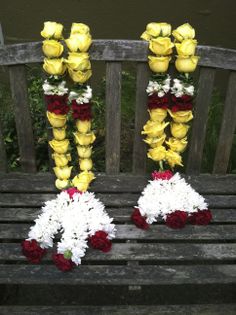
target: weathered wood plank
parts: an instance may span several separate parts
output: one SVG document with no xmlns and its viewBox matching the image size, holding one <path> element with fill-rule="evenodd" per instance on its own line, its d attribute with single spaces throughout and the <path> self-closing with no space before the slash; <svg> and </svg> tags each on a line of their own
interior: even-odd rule
<svg viewBox="0 0 236 315">
<path fill-rule="evenodd" d="M 27 92 L 27 86 L 25 69 L 24 65 L 19 65 L 15 66 L 9 66 L 10 81 L 12 94 L 14 105 L 15 118 L 20 155 L 20 163 L 23 171 L 27 172 L 32 173 L 36 172 L 36 164 L 34 142 L 32 124 L 31 119 L 28 101 Z"/>
<path fill-rule="evenodd" d="M 146 121 L 148 116 L 147 111 L 147 99 L 146 88 L 148 84 L 149 76 L 149 69 L 146 63 L 138 63 L 137 68 L 137 72 L 136 95 L 135 118 L 135 130 L 134 134 L 133 155 L 133 174 L 146 174 L 146 158 L 147 160 L 146 151 L 147 149 L 143 141 L 143 137 L 141 136 L 141 132 Z"/>
<path fill-rule="evenodd" d="M 192 128 L 191 138 L 190 145 L 188 153 L 188 158 L 186 172 L 188 174 L 199 174 L 201 169 L 201 165 L 203 153 L 204 144 L 205 140 L 207 123 L 208 114 L 214 82 L 215 74 L 215 70 L 208 68 L 200 68 L 200 75 L 198 87 L 198 92 L 196 100 L 196 109 L 194 113 L 194 118 Z"/>
<path fill-rule="evenodd" d="M 119 173 L 120 169 L 120 142 L 121 120 L 121 62 L 108 62 L 106 66 L 106 174 L 115 174 Z"/>
<path fill-rule="evenodd" d="M 216 151 L 214 165 L 213 169 L 213 173 L 221 174 L 225 174 L 227 171 L 233 141 L 236 124 L 236 72 L 231 72 L 230 75 L 225 103 L 224 111 L 221 126 L 220 134 Z"/>
</svg>

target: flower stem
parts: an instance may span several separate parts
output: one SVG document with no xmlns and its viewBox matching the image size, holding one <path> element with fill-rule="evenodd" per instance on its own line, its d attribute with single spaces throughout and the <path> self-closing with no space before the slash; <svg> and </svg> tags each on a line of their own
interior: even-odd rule
<svg viewBox="0 0 236 315">
<path fill-rule="evenodd" d="M 160 162 L 159 160 L 159 168 L 160 166 L 159 171 L 164 171 L 163 163 L 162 159 Z"/>
</svg>

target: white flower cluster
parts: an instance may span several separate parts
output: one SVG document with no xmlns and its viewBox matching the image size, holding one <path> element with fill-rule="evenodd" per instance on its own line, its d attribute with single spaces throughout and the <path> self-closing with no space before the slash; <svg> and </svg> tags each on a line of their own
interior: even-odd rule
<svg viewBox="0 0 236 315">
<path fill-rule="evenodd" d="M 85 89 L 81 90 L 81 92 L 80 93 L 73 91 L 70 92 L 69 97 L 69 101 L 71 101 L 75 99 L 77 104 L 84 104 L 89 103 L 92 97 L 92 89 L 88 84 Z"/>
<path fill-rule="evenodd" d="M 158 83 L 157 81 L 149 81 L 146 91 L 149 96 L 155 93 L 157 93 L 158 97 L 162 97 L 167 93 L 168 93 L 170 89 L 170 85 L 171 79 L 169 75 L 168 74 L 166 78 L 162 83 Z"/>
<path fill-rule="evenodd" d="M 30 229 L 28 241 L 34 239 L 39 243 L 42 248 L 53 247 L 53 238 L 58 232 L 62 233 L 61 239 L 57 246 L 58 253 L 63 254 L 66 252 L 72 253 L 71 260 L 77 265 L 81 263 L 81 259 L 85 254 L 86 248 L 88 247 L 87 243 L 88 237 L 94 235 L 97 231 L 101 230 L 107 233 L 109 239 L 115 238 L 115 225 L 112 223 L 113 219 L 108 216 L 104 209 L 104 205 L 97 199 L 93 193 L 85 192 L 82 194 L 74 193 L 72 200 L 67 192 L 61 192 L 56 199 L 46 202 L 44 207 L 42 209 L 43 213 L 35 220 L 35 225 Z"/>
<path fill-rule="evenodd" d="M 50 84 L 47 80 L 45 80 L 43 86 L 43 90 L 45 95 L 57 95 L 62 96 L 68 93 L 68 88 L 64 87 L 66 86 L 66 82 L 65 81 L 61 81 L 59 84 L 55 85 Z"/>
<path fill-rule="evenodd" d="M 174 83 L 172 87 L 171 88 L 171 93 L 175 95 L 177 97 L 183 97 L 181 96 L 185 95 L 193 96 L 195 90 L 193 85 L 186 83 L 178 79 L 174 79 L 173 81 Z"/>
<path fill-rule="evenodd" d="M 184 179 L 180 177 L 179 173 L 176 173 L 173 177 L 168 180 L 163 180 L 159 179 L 150 181 L 142 193 L 142 195 L 139 199 L 137 208 L 139 208 L 141 215 L 146 217 L 147 224 L 150 224 L 157 221 L 157 217 L 163 218 L 165 220 L 168 214 L 175 212 L 177 210 L 181 210 L 187 212 L 188 214 L 202 210 L 207 209 L 207 205 L 204 198 L 193 189 Z"/>
</svg>

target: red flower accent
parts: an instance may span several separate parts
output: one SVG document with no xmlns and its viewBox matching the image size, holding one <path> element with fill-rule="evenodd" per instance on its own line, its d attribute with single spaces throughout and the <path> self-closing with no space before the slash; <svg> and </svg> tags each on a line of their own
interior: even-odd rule
<svg viewBox="0 0 236 315">
<path fill-rule="evenodd" d="M 176 211 L 172 213 L 167 215 L 166 221 L 166 225 L 171 228 L 175 229 L 179 229 L 184 227 L 186 223 L 188 215 L 187 214 L 185 211 L 177 210 Z"/>
<path fill-rule="evenodd" d="M 154 171 L 152 174 L 153 181 L 154 180 L 159 180 L 157 179 L 165 180 L 169 180 L 172 176 L 173 178 L 173 173 L 169 170 L 165 170 L 167 171 L 157 172 L 159 171 Z"/>
<path fill-rule="evenodd" d="M 110 251 L 112 246 L 112 242 L 107 238 L 108 236 L 108 234 L 106 232 L 102 231 L 97 231 L 95 234 L 89 237 L 89 242 L 92 248 L 93 247 L 94 249 L 98 249 L 104 252 L 108 252 Z"/>
<path fill-rule="evenodd" d="M 74 187 L 72 187 L 66 190 L 63 190 L 68 193 L 71 199 L 72 199 L 73 195 L 76 193 L 82 194 L 83 193 L 76 188 Z"/>
<path fill-rule="evenodd" d="M 169 100 L 168 96 L 158 97 L 158 95 L 157 94 L 153 94 L 149 96 L 148 97 L 148 107 L 150 110 L 153 109 L 159 108 L 166 109 L 168 108 Z"/>
<path fill-rule="evenodd" d="M 42 257 L 46 252 L 46 249 L 42 249 L 38 244 L 36 240 L 24 240 L 21 244 L 22 248 L 22 252 L 31 263 L 39 263 Z"/>
<path fill-rule="evenodd" d="M 53 254 L 52 257 L 52 259 L 54 263 L 58 269 L 65 272 L 65 271 L 69 271 L 73 268 L 75 264 L 70 260 L 72 259 L 66 259 L 63 254 Z"/>
<path fill-rule="evenodd" d="M 193 100 L 192 96 L 186 95 L 181 96 L 183 97 L 177 97 L 173 96 L 171 97 L 172 101 L 172 105 L 171 109 L 173 112 L 182 111 L 192 110 L 193 106 L 192 102 Z"/>
<path fill-rule="evenodd" d="M 72 104 L 72 111 L 73 111 L 72 115 L 75 120 L 78 119 L 83 121 L 87 120 L 91 120 L 92 118 L 91 105 L 90 103 L 84 104 L 77 104 L 75 99 L 74 101 L 73 99 Z"/>
<path fill-rule="evenodd" d="M 145 230 L 149 228 L 149 224 L 146 222 L 145 217 L 142 216 L 139 209 L 137 208 L 135 208 L 131 216 L 131 219 L 138 228 L 143 229 Z"/>
<path fill-rule="evenodd" d="M 189 216 L 188 220 L 190 224 L 197 225 L 208 225 L 209 223 L 212 219 L 212 215 L 210 210 L 206 209 L 204 210 L 198 210 L 198 212 L 193 213 Z"/>
<path fill-rule="evenodd" d="M 70 108 L 69 107 L 67 104 L 68 98 L 68 96 L 66 95 L 61 96 L 57 95 L 45 95 L 45 98 L 47 106 L 47 110 L 50 112 L 52 112 L 58 115 L 64 115 L 68 113 Z"/>
</svg>

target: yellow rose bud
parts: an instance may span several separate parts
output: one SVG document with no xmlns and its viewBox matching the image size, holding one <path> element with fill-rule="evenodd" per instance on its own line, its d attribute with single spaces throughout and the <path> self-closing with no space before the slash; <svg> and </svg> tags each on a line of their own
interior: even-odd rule
<svg viewBox="0 0 236 315">
<path fill-rule="evenodd" d="M 62 35 L 63 25 L 59 23 L 53 22 L 47 21 L 49 22 L 44 22 L 44 28 L 41 32 L 41 36 L 45 38 L 49 38 L 60 39 L 62 38 Z"/>
<path fill-rule="evenodd" d="M 89 183 L 85 181 L 81 181 L 78 176 L 75 176 L 72 181 L 72 183 L 78 190 L 83 192 L 87 191 L 88 187 L 89 187 Z"/>
<path fill-rule="evenodd" d="M 147 34 L 152 36 L 155 37 L 159 36 L 161 31 L 161 27 L 160 23 L 152 22 L 148 24 L 147 24 L 146 28 L 146 32 Z"/>
<path fill-rule="evenodd" d="M 167 71 L 169 66 L 169 63 L 171 59 L 171 57 L 167 56 L 160 57 L 152 56 L 148 56 L 149 62 L 149 66 L 152 71 L 158 73 L 162 73 Z"/>
<path fill-rule="evenodd" d="M 51 125 L 56 128 L 60 128 L 64 126 L 66 123 L 67 118 L 66 115 L 58 115 L 52 112 L 47 111 L 47 117 Z"/>
<path fill-rule="evenodd" d="M 80 159 L 79 163 L 80 167 L 81 170 L 84 171 L 88 171 L 92 169 L 93 165 L 93 163 L 91 159 Z"/>
<path fill-rule="evenodd" d="M 179 139 L 171 137 L 170 139 L 169 137 L 169 141 L 166 141 L 166 143 L 170 148 L 173 151 L 181 153 L 184 151 L 188 143 L 188 142 L 186 137 L 182 139 Z"/>
<path fill-rule="evenodd" d="M 78 176 L 78 177 L 81 182 L 85 182 L 89 184 L 93 179 L 95 179 L 94 173 L 90 171 L 85 171 L 81 172 Z"/>
<path fill-rule="evenodd" d="M 149 144 L 150 147 L 153 148 L 160 146 L 164 143 L 166 136 L 165 132 L 161 137 L 154 138 L 148 137 L 143 141 L 146 142 L 148 144 Z"/>
<path fill-rule="evenodd" d="M 148 41 L 152 38 L 151 34 L 150 36 L 146 31 L 142 33 L 140 37 L 140 38 L 145 40 Z"/>
<path fill-rule="evenodd" d="M 49 58 L 55 58 L 60 57 L 60 56 L 63 52 L 64 48 L 62 44 L 59 42 L 55 40 L 44 40 L 43 43 L 42 49 L 45 55 Z"/>
<path fill-rule="evenodd" d="M 185 123 L 193 119 L 193 115 L 191 110 L 183 111 L 172 112 L 171 110 L 168 110 L 169 113 L 172 118 L 173 118 L 174 122 L 179 123 Z"/>
<path fill-rule="evenodd" d="M 53 150 L 57 153 L 62 154 L 66 153 L 68 150 L 69 144 L 69 140 L 67 139 L 60 141 L 54 139 L 50 141 L 49 140 L 49 144 Z"/>
<path fill-rule="evenodd" d="M 53 137 L 57 140 L 64 140 L 66 137 L 66 125 L 65 127 L 59 128 L 53 128 Z"/>
<path fill-rule="evenodd" d="M 174 47 L 174 45 L 171 41 L 169 37 L 160 37 L 152 39 L 151 40 L 149 44 L 149 49 L 154 53 L 158 55 L 167 56 L 165 55 L 170 55 L 172 52 L 172 47 Z"/>
<path fill-rule="evenodd" d="M 74 82 L 79 83 L 84 83 L 91 77 L 92 73 L 91 69 L 84 72 L 80 71 L 76 71 L 72 70 L 69 68 L 68 71 L 71 78 Z"/>
<path fill-rule="evenodd" d="M 169 23 L 163 22 L 161 23 L 159 23 L 161 27 L 161 36 L 165 37 L 166 36 L 170 36 L 171 34 L 171 25 Z"/>
<path fill-rule="evenodd" d="M 92 147 L 88 146 L 77 146 L 77 151 L 80 158 L 90 158 L 90 157 L 92 153 Z"/>
<path fill-rule="evenodd" d="M 142 131 L 142 134 L 147 134 L 149 138 L 150 137 L 154 137 L 153 138 L 162 136 L 164 131 L 164 130 L 169 123 L 169 122 L 164 123 L 163 121 L 162 123 L 158 122 L 149 120 L 143 127 L 144 131 Z"/>
<path fill-rule="evenodd" d="M 89 60 L 89 56 L 88 53 L 80 53 L 70 52 L 67 61 L 66 59 L 67 67 L 70 68 L 72 70 L 76 70 L 83 71 L 91 68 L 91 64 Z"/>
<path fill-rule="evenodd" d="M 179 72 L 183 72 L 187 73 L 195 71 L 196 68 L 198 63 L 199 57 L 197 56 L 182 56 L 178 55 L 176 60 L 175 63 L 176 68 Z"/>
<path fill-rule="evenodd" d="M 61 180 L 65 180 L 69 178 L 70 178 L 72 167 L 73 166 L 68 167 L 70 166 L 66 166 L 64 167 L 54 167 L 53 169 L 55 174 L 57 178 Z"/>
<path fill-rule="evenodd" d="M 150 117 L 152 121 L 163 122 L 167 115 L 167 111 L 166 109 L 156 108 L 157 109 L 148 110 L 148 111 L 150 115 Z"/>
<path fill-rule="evenodd" d="M 159 146 L 148 150 L 148 155 L 147 153 L 148 158 L 149 158 L 155 161 L 160 161 L 165 159 L 166 154 L 166 150 L 164 146 Z"/>
<path fill-rule="evenodd" d="M 63 75 L 66 69 L 66 67 L 63 62 L 63 58 L 55 59 L 49 59 L 45 58 L 44 61 L 43 68 L 48 74 L 55 75 Z"/>
<path fill-rule="evenodd" d="M 195 53 L 197 42 L 197 40 L 191 39 L 186 39 L 179 43 L 175 43 L 176 48 L 178 55 L 182 55 L 189 56 L 196 54 Z"/>
<path fill-rule="evenodd" d="M 68 180 L 64 180 L 56 179 L 55 184 L 56 188 L 60 190 L 65 189 L 68 187 L 69 183 L 69 182 Z"/>
<path fill-rule="evenodd" d="M 71 31 L 71 35 L 79 33 L 84 34 L 86 34 L 90 32 L 90 30 L 89 26 L 85 25 L 87 24 L 81 23 L 72 23 Z"/>
<path fill-rule="evenodd" d="M 77 132 L 75 133 L 74 134 L 76 143 L 82 146 L 87 146 L 91 144 L 95 141 L 96 138 L 94 133 L 92 132 L 85 134 Z"/>
<path fill-rule="evenodd" d="M 69 37 L 69 38 L 65 40 L 67 46 L 71 52 L 77 52 L 78 50 L 81 52 L 86 52 L 89 48 L 92 42 L 92 39 L 90 35 L 88 34 L 83 34 L 77 33 L 79 34 L 74 34 Z"/>
<path fill-rule="evenodd" d="M 177 29 L 172 32 L 173 37 L 174 36 L 177 41 L 181 42 L 185 39 L 193 39 L 195 36 L 195 31 L 189 23 L 185 23 L 177 28 Z"/>
<path fill-rule="evenodd" d="M 91 122 L 90 120 L 80 121 L 82 120 L 77 120 L 76 122 L 76 126 L 79 132 L 82 133 L 88 133 L 91 129 Z"/>
<path fill-rule="evenodd" d="M 54 158 L 55 164 L 55 165 L 59 167 L 63 167 L 67 165 L 70 160 L 71 162 L 71 155 L 69 154 L 63 154 L 53 153 L 52 156 L 53 160 Z"/>
<path fill-rule="evenodd" d="M 180 123 L 171 123 L 170 126 L 172 136 L 176 138 L 181 139 L 185 137 L 188 131 L 189 127 L 189 125 Z"/>
<path fill-rule="evenodd" d="M 172 168 L 174 168 L 175 165 L 183 166 L 182 162 L 182 158 L 178 153 L 173 151 L 169 149 L 168 151 L 167 149 L 166 155 L 166 159 L 168 163 L 171 167 Z"/>
</svg>

